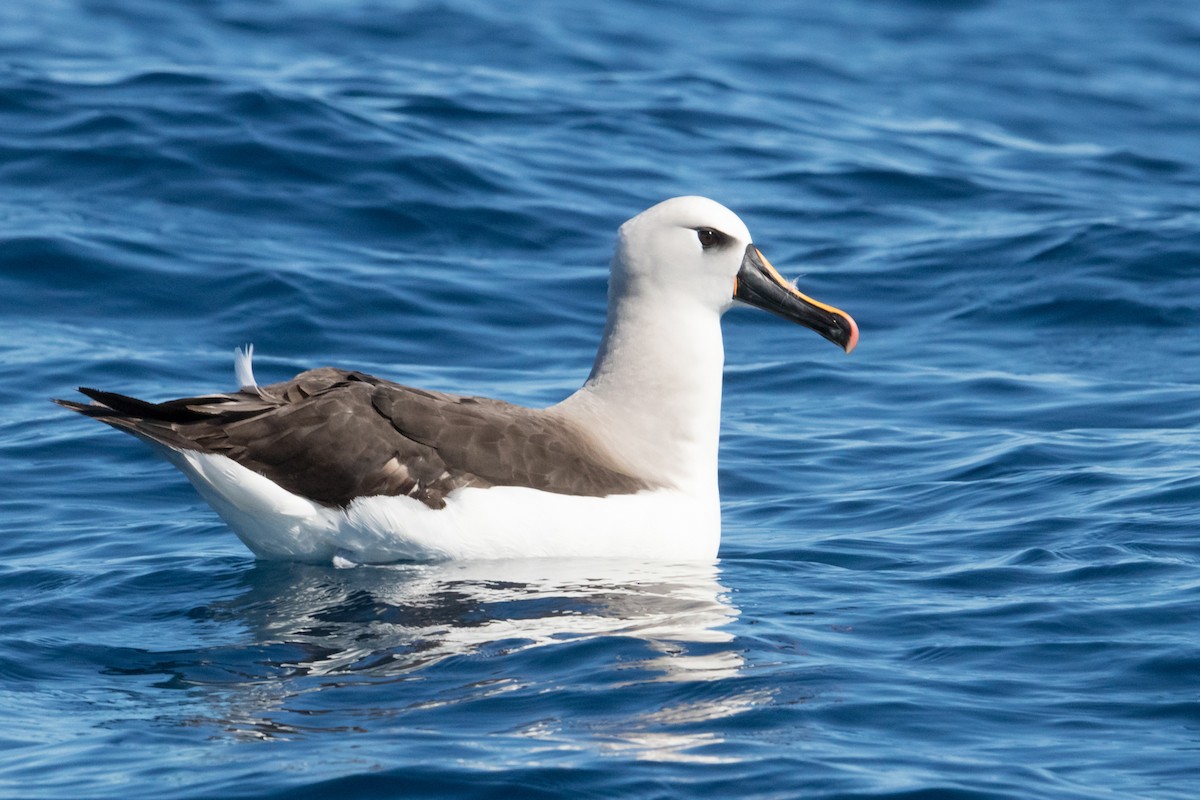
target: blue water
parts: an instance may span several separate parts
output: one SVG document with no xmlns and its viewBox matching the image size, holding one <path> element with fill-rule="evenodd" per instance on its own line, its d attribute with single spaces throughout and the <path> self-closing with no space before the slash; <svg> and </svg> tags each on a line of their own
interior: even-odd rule
<svg viewBox="0 0 1200 800">
<path fill-rule="evenodd" d="M 1196 798 L 1200 793 L 1200 6 L 1190 0 L 755 3 L 546 3 L 174 0 L 6 0 L 0 7 L 0 796 L 18 798 L 550 797 L 945 798 Z M 809 332 L 747 309 L 729 313 L 722 463 L 724 534 L 719 563 L 688 567 L 566 563 L 325 568 L 256 562 L 176 472 L 136 441 L 49 404 L 81 383 L 157 399 L 232 387 L 232 349 L 254 341 L 260 381 L 331 363 L 414 384 L 541 405 L 561 398 L 586 377 L 603 321 L 606 269 L 616 225 L 651 203 L 683 192 L 710 195 L 739 212 L 766 254 L 809 293 L 856 315 L 863 341 L 850 358 Z"/>
</svg>

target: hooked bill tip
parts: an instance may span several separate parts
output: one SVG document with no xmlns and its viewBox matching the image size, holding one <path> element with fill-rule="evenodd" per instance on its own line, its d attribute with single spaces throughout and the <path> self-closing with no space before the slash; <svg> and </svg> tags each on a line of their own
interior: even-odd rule
<svg viewBox="0 0 1200 800">
<path fill-rule="evenodd" d="M 859 332 L 857 324 L 851 316 L 847 315 L 844 317 L 849 324 L 850 331 L 844 349 L 845 353 L 849 354 L 854 350 L 858 343 L 859 337 Z"/>
</svg>

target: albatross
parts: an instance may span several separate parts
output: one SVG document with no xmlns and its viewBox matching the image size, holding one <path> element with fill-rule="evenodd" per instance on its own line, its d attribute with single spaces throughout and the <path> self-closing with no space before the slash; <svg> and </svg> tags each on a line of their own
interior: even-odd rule
<svg viewBox="0 0 1200 800">
<path fill-rule="evenodd" d="M 80 386 L 90 403 L 56 400 L 60 405 L 135 435 L 173 463 L 258 559 L 344 564 L 538 557 L 598 557 L 710 562 L 717 554 L 721 531 L 717 464 L 724 353 L 720 317 L 737 300 L 812 329 L 850 353 L 858 341 L 858 327 L 847 313 L 806 296 L 776 270 L 753 243 L 746 226 L 735 213 L 707 197 L 679 197 L 657 204 L 620 225 L 611 267 L 606 325 L 590 375 L 581 388 L 554 406 L 537 408 L 410 387 L 357 371 L 324 367 L 303 372 L 291 380 L 259 387 L 253 377 L 251 347 L 238 351 L 234 362 L 240 390 L 156 403 Z"/>
</svg>

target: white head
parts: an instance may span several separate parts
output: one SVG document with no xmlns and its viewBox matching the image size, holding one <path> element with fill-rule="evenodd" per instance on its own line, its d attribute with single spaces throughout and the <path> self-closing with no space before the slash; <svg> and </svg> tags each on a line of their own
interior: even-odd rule
<svg viewBox="0 0 1200 800">
<path fill-rule="evenodd" d="M 858 332 L 853 319 L 843 312 L 807 297 L 782 277 L 753 244 L 748 228 L 736 214 L 713 200 L 696 196 L 683 196 L 661 202 L 624 223 L 620 229 L 612 266 L 611 291 L 612 298 L 652 295 L 661 303 L 679 303 L 690 299 L 720 315 L 737 299 L 808 327 L 849 351 L 857 344 Z"/>
<path fill-rule="evenodd" d="M 615 295 L 651 293 L 665 302 L 678 302 L 686 296 L 720 313 L 732 305 L 737 275 L 747 246 L 751 241 L 748 229 L 736 214 L 718 203 L 704 197 L 686 196 L 664 201 L 635 216 L 620 227 L 612 267 L 611 281 Z"/>
</svg>

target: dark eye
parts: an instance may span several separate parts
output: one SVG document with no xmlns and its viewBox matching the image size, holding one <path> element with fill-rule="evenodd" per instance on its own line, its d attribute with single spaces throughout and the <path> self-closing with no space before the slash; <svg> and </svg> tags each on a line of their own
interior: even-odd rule
<svg viewBox="0 0 1200 800">
<path fill-rule="evenodd" d="M 725 240 L 725 235 L 711 228 L 698 228 L 697 233 L 698 239 L 703 248 L 707 249 L 720 244 Z"/>
</svg>

